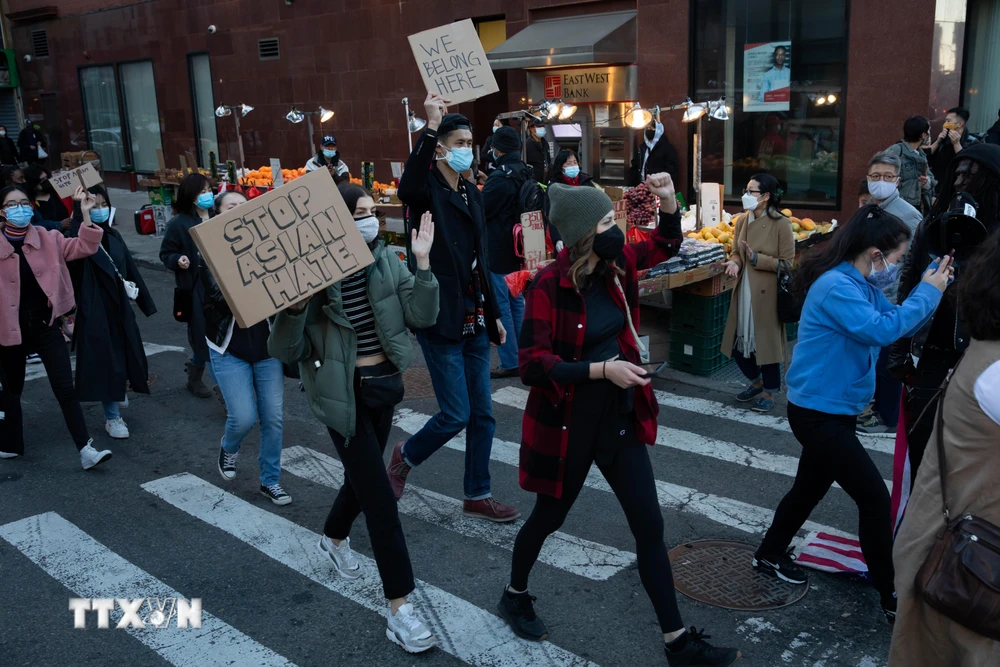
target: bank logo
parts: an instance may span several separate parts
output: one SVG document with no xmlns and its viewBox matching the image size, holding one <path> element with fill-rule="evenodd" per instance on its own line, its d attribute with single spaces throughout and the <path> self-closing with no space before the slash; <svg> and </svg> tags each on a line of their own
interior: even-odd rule
<svg viewBox="0 0 1000 667">
<path fill-rule="evenodd" d="M 187 599 L 176 598 L 101 599 L 69 598 L 69 609 L 74 615 L 74 628 L 83 629 L 88 628 L 87 619 L 89 611 L 96 614 L 98 629 L 109 629 L 112 612 L 117 608 L 122 616 L 114 627 L 117 629 L 138 628 L 166 629 L 170 627 L 185 629 L 202 627 L 202 602 L 200 598 Z"/>
<path fill-rule="evenodd" d="M 544 95 L 545 99 L 562 98 L 562 75 L 548 75 L 544 77 Z"/>
</svg>

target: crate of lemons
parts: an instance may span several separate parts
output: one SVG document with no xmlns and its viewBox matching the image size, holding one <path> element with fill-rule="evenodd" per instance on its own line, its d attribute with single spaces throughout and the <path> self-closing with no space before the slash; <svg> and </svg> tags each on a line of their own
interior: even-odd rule
<svg viewBox="0 0 1000 667">
<path fill-rule="evenodd" d="M 686 234 L 687 238 L 722 244 L 727 254 L 731 254 L 733 250 L 734 226 L 731 221 L 723 220 L 713 227 L 706 227 L 699 231 L 693 231 Z M 791 220 L 793 233 L 797 242 L 801 242 L 815 234 L 821 235 L 830 233 L 835 223 L 829 222 L 816 222 L 809 218 L 797 218 L 790 209 L 785 209 L 780 212 Z"/>
</svg>

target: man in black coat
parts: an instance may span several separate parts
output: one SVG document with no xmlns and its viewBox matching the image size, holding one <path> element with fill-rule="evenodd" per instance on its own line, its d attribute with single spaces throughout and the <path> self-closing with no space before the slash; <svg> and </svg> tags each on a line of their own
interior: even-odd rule
<svg viewBox="0 0 1000 667">
<path fill-rule="evenodd" d="M 47 143 L 39 128 L 29 120 L 19 135 L 18 142 L 18 147 L 21 160 L 30 164 L 37 163 L 41 161 L 39 157 L 39 147 L 47 149 Z"/>
<path fill-rule="evenodd" d="M 490 455 L 495 428 L 490 379 L 490 341 L 501 346 L 507 338 L 492 284 L 483 198 L 476 185 L 461 176 L 473 165 L 471 122 L 460 114 L 448 113 L 444 98 L 430 93 L 424 103 L 428 123 L 409 157 L 398 190 L 398 197 L 407 205 L 410 228 L 417 228 L 424 213 L 430 211 L 436 229 L 430 255 L 431 268 L 440 286 L 440 312 L 435 326 L 415 332 L 426 362 L 440 410 L 421 430 L 394 448 L 387 473 L 397 498 L 402 495 L 410 469 L 421 464 L 465 428 L 466 432 L 466 463 L 463 514 L 498 522 L 510 522 L 521 516 L 515 508 L 503 505 L 492 499 L 489 470 Z"/>
<path fill-rule="evenodd" d="M 548 143 L 545 138 L 547 131 L 543 121 L 531 121 L 529 128 L 529 134 L 525 149 L 525 160 L 532 170 L 534 180 L 540 183 L 547 183 L 551 166 L 551 156 Z"/>
<path fill-rule="evenodd" d="M 679 183 L 679 160 L 677 152 L 665 134 L 663 125 L 658 121 L 654 121 L 654 125 L 648 128 L 643 132 L 642 139 L 634 152 L 628 180 L 628 186 L 637 186 L 645 181 L 646 175 L 666 172 L 670 174 L 674 183 Z"/>
<path fill-rule="evenodd" d="M 518 373 L 518 339 L 524 312 L 524 296 L 511 297 L 506 281 L 506 275 L 521 270 L 523 260 L 516 255 L 513 232 L 515 225 L 520 222 L 520 190 L 524 183 L 532 177 L 532 169 L 521 160 L 520 153 L 521 141 L 516 130 L 510 127 L 502 127 L 493 135 L 492 149 L 495 156 L 496 168 L 487 181 L 483 193 L 489 244 L 490 262 L 493 284 L 503 326 L 509 333 L 506 341 L 499 349 L 499 367 L 490 373 L 494 378 L 515 377 Z"/>
<path fill-rule="evenodd" d="M 0 124 L 0 165 L 6 166 L 19 164 L 20 158 L 15 142 L 8 135 L 7 128 Z"/>
</svg>

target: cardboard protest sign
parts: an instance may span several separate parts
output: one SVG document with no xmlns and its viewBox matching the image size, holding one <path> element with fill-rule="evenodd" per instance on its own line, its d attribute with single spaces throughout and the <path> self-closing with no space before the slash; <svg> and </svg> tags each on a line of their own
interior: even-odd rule
<svg viewBox="0 0 1000 667">
<path fill-rule="evenodd" d="M 270 158 L 270 163 L 272 179 L 274 187 L 279 187 L 283 185 L 283 176 L 282 174 L 280 160 L 276 158 Z"/>
<path fill-rule="evenodd" d="M 373 263 L 373 258 L 327 169 L 320 169 L 298 179 L 286 187 L 278 188 L 192 228 L 191 234 L 220 287 L 239 325 L 246 328 L 327 287 Z"/>
<path fill-rule="evenodd" d="M 448 99 L 453 106 L 500 91 L 471 18 L 411 35 L 408 38 L 427 91 Z"/>
<path fill-rule="evenodd" d="M 543 215 L 541 211 L 522 213 L 520 218 L 523 238 L 524 262 L 524 269 L 531 271 L 535 270 L 540 263 L 545 261 L 546 257 L 545 242 L 545 235 Z"/>
<path fill-rule="evenodd" d="M 716 183 L 702 183 L 701 190 L 701 208 L 698 212 L 700 223 L 702 227 L 714 227 L 721 221 L 722 205 L 722 200 L 720 192 L 720 185 Z"/>
<path fill-rule="evenodd" d="M 82 185 L 87 189 L 103 182 L 99 172 L 89 162 L 79 167 L 71 170 L 66 170 L 55 173 L 49 179 L 57 194 L 60 199 L 73 196 L 77 188 Z"/>
<path fill-rule="evenodd" d="M 627 206 L 624 200 L 613 201 L 614 221 L 623 233 L 627 232 Z"/>
</svg>

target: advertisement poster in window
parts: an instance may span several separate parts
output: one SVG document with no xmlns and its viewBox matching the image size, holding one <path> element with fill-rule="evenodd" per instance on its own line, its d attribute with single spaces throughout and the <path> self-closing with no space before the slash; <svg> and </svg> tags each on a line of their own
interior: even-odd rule
<svg viewBox="0 0 1000 667">
<path fill-rule="evenodd" d="M 791 41 L 745 44 L 744 49 L 744 86 L 743 109 L 748 112 L 788 111 L 790 107 L 790 97 Z"/>
</svg>

